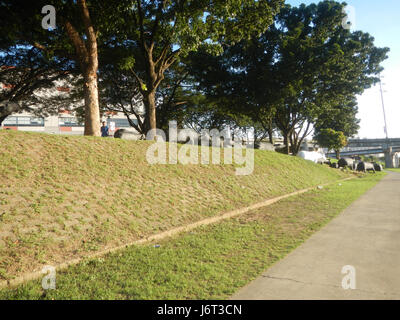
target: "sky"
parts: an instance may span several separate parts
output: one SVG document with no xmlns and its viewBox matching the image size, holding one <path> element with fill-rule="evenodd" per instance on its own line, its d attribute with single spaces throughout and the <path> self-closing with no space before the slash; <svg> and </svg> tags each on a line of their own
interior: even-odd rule
<svg viewBox="0 0 400 320">
<path fill-rule="evenodd" d="M 347 0 L 346 3 L 353 8 L 354 16 L 354 30 L 359 30 L 370 33 L 375 39 L 375 46 L 380 47 L 390 47 L 389 58 L 381 64 L 385 69 L 382 73 L 383 78 L 382 80 L 384 91 L 384 101 L 386 113 L 388 132 L 389 138 L 400 138 L 400 88 L 397 87 L 400 80 L 400 0 Z M 358 97 L 359 111 L 358 117 L 361 121 L 358 137 L 363 138 L 385 138 L 383 111 L 379 86 L 375 86 L 365 91 L 362 95 Z M 286 0 L 286 3 L 295 6 L 303 3 L 307 4 L 320 2 L 317 0 Z"/>
</svg>

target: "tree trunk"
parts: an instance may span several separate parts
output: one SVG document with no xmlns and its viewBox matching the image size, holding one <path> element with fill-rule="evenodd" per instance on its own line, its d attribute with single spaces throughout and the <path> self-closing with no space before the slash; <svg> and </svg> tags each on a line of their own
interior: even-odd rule
<svg viewBox="0 0 400 320">
<path fill-rule="evenodd" d="M 76 54 L 84 79 L 85 119 L 85 125 L 84 134 L 92 136 L 100 136 L 100 115 L 98 93 L 97 75 L 98 67 L 98 58 L 97 37 L 92 23 L 87 5 L 86 0 L 77 0 L 84 26 L 86 38 L 85 40 L 82 39 L 77 30 L 70 21 L 66 20 L 64 22 L 67 34 L 75 48 Z"/>
<path fill-rule="evenodd" d="M 297 155 L 299 153 L 301 145 L 301 141 L 298 140 L 298 138 L 294 137 L 292 138 L 291 139 L 291 147 L 293 155 Z"/>
<path fill-rule="evenodd" d="M 153 129 L 157 129 L 156 116 L 156 106 L 155 97 L 156 95 L 154 90 L 152 91 L 145 91 L 143 94 L 145 109 L 146 114 L 145 123 L 145 130 L 144 134 L 147 134 L 149 130 Z M 149 138 L 152 139 L 152 137 Z"/>
<path fill-rule="evenodd" d="M 93 70 L 85 72 L 84 81 L 85 79 L 84 88 L 85 110 L 85 122 L 84 135 L 93 136 L 100 136 L 100 120 L 99 103 L 98 94 L 97 75 L 96 71 Z"/>
<path fill-rule="evenodd" d="M 341 159 L 340 158 L 340 150 L 335 150 L 337 160 Z"/>
<path fill-rule="evenodd" d="M 296 154 L 296 143 L 294 139 L 294 135 L 292 131 L 289 136 L 290 149 L 291 153 Z"/>
<path fill-rule="evenodd" d="M 269 141 L 272 145 L 274 144 L 273 137 L 273 131 L 272 127 L 269 127 L 268 130 Z"/>
<path fill-rule="evenodd" d="M 148 110 L 149 127 L 150 131 L 151 129 L 155 129 L 157 128 L 156 119 L 156 111 L 155 92 L 153 91 L 154 92 L 150 92 L 146 97 L 147 106 Z"/>
<path fill-rule="evenodd" d="M 288 156 L 290 153 L 290 133 L 284 133 L 284 140 L 285 148 L 285 152 Z"/>
</svg>

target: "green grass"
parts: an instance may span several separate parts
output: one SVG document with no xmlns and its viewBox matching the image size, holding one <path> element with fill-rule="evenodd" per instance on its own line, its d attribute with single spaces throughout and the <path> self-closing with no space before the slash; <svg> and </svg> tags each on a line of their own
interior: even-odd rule
<svg viewBox="0 0 400 320">
<path fill-rule="evenodd" d="M 390 169 L 386 169 L 386 170 L 394 172 L 400 173 L 400 168 L 392 168 Z"/>
<path fill-rule="evenodd" d="M 340 183 L 335 183 L 321 190 L 316 189 L 300 196 L 292 197 L 265 208 L 213 225 L 199 228 L 192 232 L 176 236 L 159 242 L 160 247 L 154 247 L 154 243 L 144 246 L 136 246 L 99 258 L 85 261 L 57 274 L 57 290 L 43 291 L 39 281 L 32 281 L 13 289 L 0 290 L 0 299 L 226 299 L 237 290 L 258 276 L 264 270 L 283 257 L 303 242 L 312 234 L 321 228 L 351 203 L 373 186 L 383 177 L 385 173 L 377 173 Z"/>
<path fill-rule="evenodd" d="M 148 141 L 128 141 L 88 137 L 51 135 L 4 130 L 0 130 L 0 268 L 0 279 L 11 279 L 24 273 L 42 269 L 43 264 L 57 264 L 75 258 L 84 257 L 94 252 L 131 242 L 172 228 L 189 224 L 228 211 L 308 187 L 335 181 L 350 175 L 345 173 L 293 157 L 272 152 L 256 150 L 254 173 L 247 176 L 235 176 L 235 165 L 150 165 L 146 160 L 146 152 L 152 143 Z"/>
</svg>

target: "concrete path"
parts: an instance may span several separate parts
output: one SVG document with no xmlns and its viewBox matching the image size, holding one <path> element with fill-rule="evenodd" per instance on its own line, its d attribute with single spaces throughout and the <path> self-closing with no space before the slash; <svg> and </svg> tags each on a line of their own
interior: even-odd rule
<svg viewBox="0 0 400 320">
<path fill-rule="evenodd" d="M 271 267 L 261 276 L 237 292 L 231 299 L 255 300 L 274 299 L 340 299 L 400 299 L 400 173 L 389 173 L 381 182 L 351 205 L 339 216 L 286 257 Z M 356 289 L 343 290 L 342 285 L 342 280 L 348 273 L 342 275 L 342 268 L 347 265 L 353 266 L 355 270 L 355 281 Z"/>
</svg>

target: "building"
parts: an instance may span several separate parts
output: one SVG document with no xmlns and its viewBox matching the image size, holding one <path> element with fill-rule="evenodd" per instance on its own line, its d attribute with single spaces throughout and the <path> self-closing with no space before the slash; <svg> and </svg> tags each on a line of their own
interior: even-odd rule
<svg viewBox="0 0 400 320">
<path fill-rule="evenodd" d="M 84 125 L 78 121 L 74 114 L 68 111 L 60 111 L 58 115 L 55 115 L 44 118 L 35 116 L 29 113 L 23 113 L 11 115 L 4 120 L 2 124 L 2 129 L 16 130 L 23 131 L 40 132 L 52 134 L 66 134 L 83 135 L 84 131 Z M 122 114 L 109 112 L 104 116 L 103 121 L 107 121 L 109 128 L 114 130 L 110 130 L 110 134 L 113 135 L 115 131 L 121 128 L 130 128 L 134 130 L 130 125 L 126 117 Z M 138 122 L 135 118 L 133 121 Z"/>
<path fill-rule="evenodd" d="M 24 112 L 11 115 L 6 118 L 1 125 L 2 130 L 3 129 L 25 131 L 40 132 L 52 134 L 66 134 L 83 135 L 84 131 L 84 125 L 80 122 L 73 112 L 69 110 L 59 109 L 58 114 L 45 117 L 39 117 L 27 112 Z M 115 131 L 121 128 L 131 129 L 133 131 L 137 131 L 131 127 L 126 117 L 123 113 L 111 112 L 106 112 L 101 121 L 107 121 L 110 130 L 110 134 L 113 135 Z M 56 91 L 53 89 L 50 93 L 42 90 L 37 93 L 40 95 L 65 97 L 70 93 L 70 88 L 64 85 L 66 84 L 61 82 L 60 81 Z M 0 83 L 0 91 L 12 88 L 9 84 Z M 133 119 L 134 122 L 137 123 L 137 119 Z"/>
</svg>

